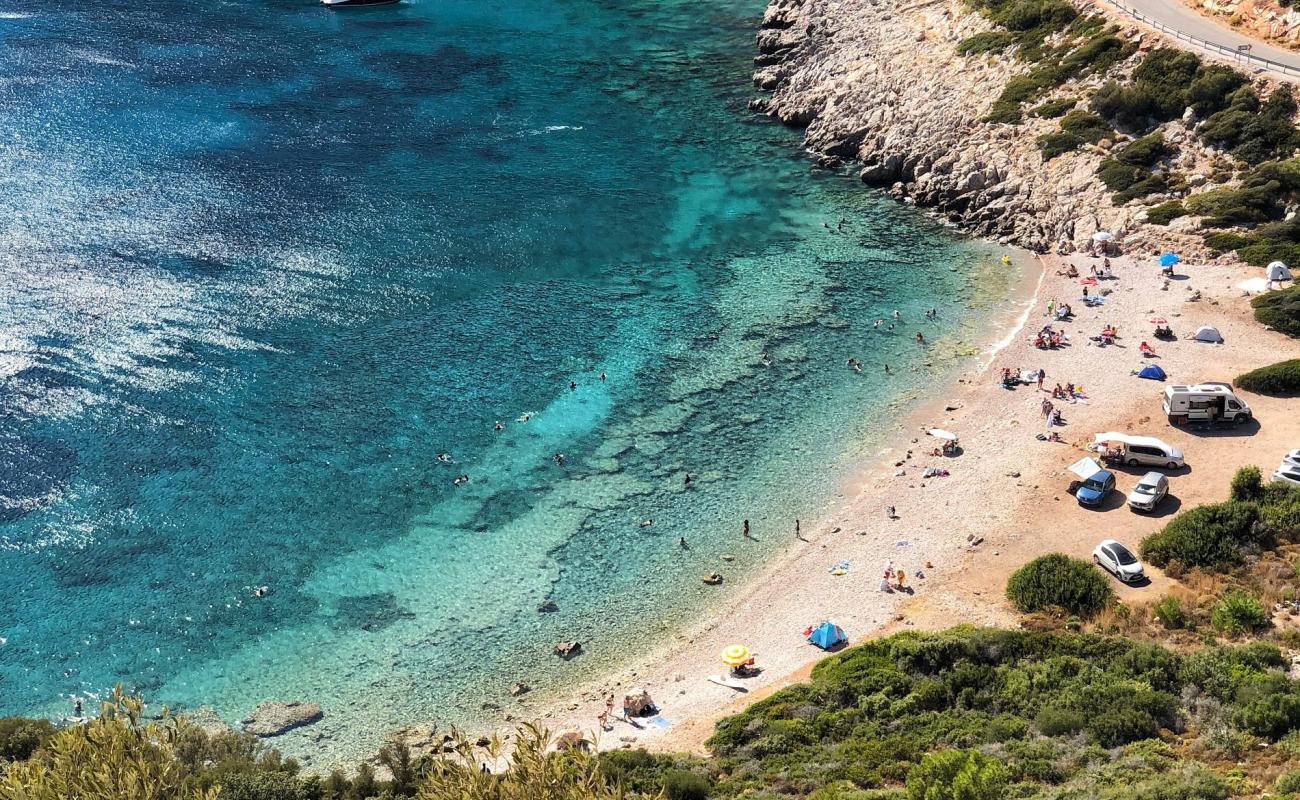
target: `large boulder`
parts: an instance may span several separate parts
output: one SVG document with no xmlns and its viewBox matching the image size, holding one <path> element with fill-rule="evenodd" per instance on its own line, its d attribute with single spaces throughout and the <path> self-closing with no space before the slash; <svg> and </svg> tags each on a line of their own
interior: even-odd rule
<svg viewBox="0 0 1300 800">
<path fill-rule="evenodd" d="M 246 718 L 241 722 L 245 731 L 259 737 L 271 737 L 280 735 L 292 729 L 316 722 L 324 716 L 320 703 L 310 702 L 286 702 L 268 700 L 263 702 Z"/>
</svg>

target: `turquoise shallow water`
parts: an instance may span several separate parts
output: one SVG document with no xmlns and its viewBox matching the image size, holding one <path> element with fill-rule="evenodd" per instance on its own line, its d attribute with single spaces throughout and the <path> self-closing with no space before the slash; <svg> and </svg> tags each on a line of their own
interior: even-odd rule
<svg viewBox="0 0 1300 800">
<path fill-rule="evenodd" d="M 845 178 L 810 173 L 794 133 L 747 114 L 749 60 L 761 3 L 412 0 L 372 11 L 327 12 L 307 0 L 75 2 L 11 0 L 0 8 L 0 178 L 9 207 L 0 227 L 0 713 L 66 715 L 69 695 L 99 692 L 119 679 L 154 700 L 188 708 L 206 702 L 234 721 L 264 698 L 321 700 L 327 719 L 284 743 L 323 762 L 362 755 L 393 725 L 420 720 L 477 723 L 517 710 L 503 689 L 521 676 L 544 692 L 616 665 L 649 641 L 697 620 L 712 597 L 697 576 L 735 545 L 741 517 L 768 543 L 788 538 L 794 516 L 815 520 L 839 477 L 892 422 L 887 403 L 941 377 L 1008 283 L 985 247 L 965 242 Z M 589 654 L 562 668 L 549 653 L 554 640 L 584 640 Z M 872 331 L 870 321 L 900 309 L 900 331 Z M 735 569 L 754 569 L 763 547 L 750 549 Z M 849 355 L 866 363 L 862 376 L 844 367 Z M 548 596 L 560 611 L 535 612 Z"/>
</svg>

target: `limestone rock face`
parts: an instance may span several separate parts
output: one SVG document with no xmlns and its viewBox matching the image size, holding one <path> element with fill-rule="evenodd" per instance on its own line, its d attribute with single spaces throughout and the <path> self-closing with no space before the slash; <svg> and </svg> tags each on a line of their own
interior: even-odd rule
<svg viewBox="0 0 1300 800">
<path fill-rule="evenodd" d="M 311 702 L 285 702 L 268 700 L 260 703 L 250 716 L 242 720 L 243 729 L 247 732 L 263 738 L 277 736 L 295 728 L 313 723 L 323 718 L 323 712 L 319 703 Z"/>
</svg>

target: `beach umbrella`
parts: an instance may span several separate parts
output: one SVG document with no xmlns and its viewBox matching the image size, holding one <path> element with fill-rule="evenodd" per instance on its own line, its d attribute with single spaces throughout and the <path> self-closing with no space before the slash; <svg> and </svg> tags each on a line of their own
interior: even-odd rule
<svg viewBox="0 0 1300 800">
<path fill-rule="evenodd" d="M 957 435 L 951 432 L 938 428 L 928 430 L 929 435 L 942 440 L 954 441 L 958 439 Z"/>
<path fill-rule="evenodd" d="M 1159 261 L 1160 266 L 1165 267 L 1171 266 L 1180 262 L 1181 258 L 1177 253 L 1167 252 L 1160 256 Z"/>
<path fill-rule="evenodd" d="M 1162 316 L 1157 316 L 1150 319 L 1150 323 L 1160 325 L 1167 324 L 1167 319 Z"/>
<path fill-rule="evenodd" d="M 1111 241 L 1113 237 L 1111 233 L 1107 231 L 1101 230 L 1094 233 L 1091 237 L 1093 241 L 1102 242 L 1106 242 Z"/>
<path fill-rule="evenodd" d="M 721 654 L 722 663 L 729 666 L 739 666 L 745 664 L 751 657 L 751 652 L 748 647 L 741 645 L 733 645 L 724 649 Z"/>
</svg>

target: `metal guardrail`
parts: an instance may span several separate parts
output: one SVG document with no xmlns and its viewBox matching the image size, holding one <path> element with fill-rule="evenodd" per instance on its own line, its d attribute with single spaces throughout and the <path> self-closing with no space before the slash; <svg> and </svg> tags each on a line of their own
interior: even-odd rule
<svg viewBox="0 0 1300 800">
<path fill-rule="evenodd" d="M 1207 40 L 1175 29 L 1156 20 L 1118 0 L 1106 0 L 1110 3 L 1134 18 L 1180 40 L 1185 41 L 1212 52 L 1227 56 L 1239 63 L 1257 64 L 1260 68 L 1281 73 L 1285 75 L 1300 77 L 1300 68 L 1249 53 L 1249 44 L 1236 47 L 1232 47 Z M 1181 0 L 1171 0 L 1178 3 Z"/>
</svg>

